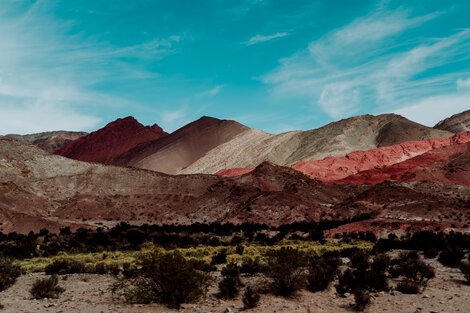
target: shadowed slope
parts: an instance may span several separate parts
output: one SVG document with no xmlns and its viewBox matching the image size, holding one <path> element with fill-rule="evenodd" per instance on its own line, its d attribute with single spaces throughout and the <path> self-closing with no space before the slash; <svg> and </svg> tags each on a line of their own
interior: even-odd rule
<svg viewBox="0 0 470 313">
<path fill-rule="evenodd" d="M 127 117 L 110 123 L 103 128 L 88 135 L 80 138 L 70 144 L 55 152 L 55 154 L 77 160 L 107 164 L 114 164 L 117 158 L 131 149 L 140 144 L 161 138 L 167 135 L 158 125 L 148 126 L 144 126 L 132 117 Z"/>
<path fill-rule="evenodd" d="M 218 146 L 234 138 L 249 128 L 234 121 L 226 120 L 220 120 L 209 117 L 202 117 L 202 118 L 183 127 L 162 139 L 143 144 L 130 151 L 120 158 L 117 164 L 156 171 L 171 174 L 175 174 L 182 170 L 203 156 L 208 152 Z"/>
<path fill-rule="evenodd" d="M 452 116 L 438 123 L 434 128 L 448 131 L 456 133 L 462 132 L 470 130 L 470 110 L 463 112 Z"/>
</svg>

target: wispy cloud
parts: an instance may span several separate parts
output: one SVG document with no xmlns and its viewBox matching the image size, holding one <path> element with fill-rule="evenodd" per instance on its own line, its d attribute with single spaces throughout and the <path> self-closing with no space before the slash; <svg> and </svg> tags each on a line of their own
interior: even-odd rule
<svg viewBox="0 0 470 313">
<path fill-rule="evenodd" d="M 470 109 L 470 93 L 460 94 L 453 94 L 446 94 L 429 97 L 421 99 L 413 103 L 409 103 L 401 108 L 394 111 L 396 113 L 428 126 L 434 126 L 445 117 Z"/>
<path fill-rule="evenodd" d="M 222 85 L 217 85 L 210 89 L 202 92 L 198 94 L 197 93 L 197 97 L 213 97 L 219 94 L 222 90 L 224 86 Z"/>
<path fill-rule="evenodd" d="M 277 33 L 269 35 L 259 35 L 259 34 L 252 37 L 247 41 L 242 43 L 243 44 L 247 46 L 250 46 L 269 41 L 280 38 L 285 37 L 289 35 L 289 33 L 285 32 L 277 32 Z"/>
<path fill-rule="evenodd" d="M 89 112 L 94 108 L 103 106 L 118 107 L 125 105 L 136 104 L 116 96 L 97 91 L 95 85 L 109 79 L 131 79 L 146 76 L 145 72 L 126 66 L 126 61 L 130 59 L 140 61 L 156 60 L 176 52 L 175 45 L 181 39 L 177 36 L 151 40 L 134 46 L 118 47 L 70 32 L 71 26 L 69 22 L 56 19 L 51 13 L 53 3 L 46 1 L 37 1 L 24 10 L 15 10 L 13 5 L 19 4 L 12 1 L 11 11 L 8 3 L 0 13 L 0 107 L 0 133 L 11 132 L 23 133 L 68 128 L 87 130 L 96 126 L 100 119 L 89 113 L 85 113 L 85 109 Z"/>
<path fill-rule="evenodd" d="M 272 87 L 274 96 L 282 98 L 294 97 L 306 99 L 331 118 L 337 119 L 357 114 L 360 110 L 379 113 L 386 111 L 406 112 L 411 116 L 415 110 L 400 110 L 406 103 L 410 106 L 422 99 L 429 104 L 431 100 L 429 96 L 449 92 L 449 88 L 455 88 L 455 75 L 463 75 L 458 73 L 422 76 L 426 72 L 436 68 L 468 59 L 470 44 L 470 31 L 463 29 L 447 37 L 403 41 L 400 36 L 406 32 L 438 17 L 441 13 L 433 13 L 421 16 L 413 16 L 406 10 L 386 10 L 383 6 L 370 14 L 357 19 L 345 26 L 340 28 L 309 44 L 308 48 L 280 61 L 280 67 L 263 77 L 263 81 Z M 462 106 L 455 99 L 452 103 L 456 109 Z M 434 120 L 428 117 L 428 124 Z M 462 80 L 461 85 L 466 85 Z"/>
<path fill-rule="evenodd" d="M 470 89 L 470 78 L 465 78 L 467 79 L 461 78 L 459 78 L 456 83 L 457 89 L 461 90 Z"/>
</svg>

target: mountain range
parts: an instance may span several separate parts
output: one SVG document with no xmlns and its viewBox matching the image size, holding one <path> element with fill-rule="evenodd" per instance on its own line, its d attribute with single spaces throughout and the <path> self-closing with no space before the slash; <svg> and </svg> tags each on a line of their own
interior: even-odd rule
<svg viewBox="0 0 470 313">
<path fill-rule="evenodd" d="M 0 230 L 26 232 L 43 228 L 111 226 L 123 220 L 133 223 L 187 224 L 198 222 L 266 223 L 272 225 L 303 221 L 336 220 L 354 220 L 359 216 L 369 216 L 363 220 L 347 223 L 340 230 L 375 229 L 379 232 L 388 228 L 465 227 L 470 217 L 470 133 L 466 126 L 470 120 L 470 112 L 465 112 L 442 121 L 432 129 L 393 114 L 360 116 L 331 123 L 323 127 L 307 131 L 295 131 L 275 135 L 252 129 L 234 121 L 204 117 L 168 134 L 157 125 L 145 126 L 131 117 L 119 119 L 90 134 L 65 132 L 26 136 L 10 135 L 0 138 Z M 75 135 L 75 140 L 58 144 L 54 154 L 49 152 L 54 145 L 44 143 Z"/>
</svg>

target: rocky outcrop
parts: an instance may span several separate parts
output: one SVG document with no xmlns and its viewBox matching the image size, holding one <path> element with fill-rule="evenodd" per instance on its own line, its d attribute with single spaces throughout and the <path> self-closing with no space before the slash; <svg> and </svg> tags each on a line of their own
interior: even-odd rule
<svg viewBox="0 0 470 313">
<path fill-rule="evenodd" d="M 439 122 L 434 128 L 437 129 L 448 131 L 455 133 L 463 132 L 465 131 L 469 131 L 470 129 L 470 110 L 463 112 L 452 116 Z M 469 102 L 469 107 L 470 105 L 470 100 Z"/>
</svg>

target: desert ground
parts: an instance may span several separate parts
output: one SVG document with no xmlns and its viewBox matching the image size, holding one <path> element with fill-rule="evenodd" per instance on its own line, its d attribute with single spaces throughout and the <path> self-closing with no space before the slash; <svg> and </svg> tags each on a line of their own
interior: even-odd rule
<svg viewBox="0 0 470 313">
<path fill-rule="evenodd" d="M 118 312 L 127 313 L 154 313 L 173 312 L 196 313 L 239 312 L 243 311 L 243 305 L 240 297 L 234 300 L 226 301 L 217 299 L 215 284 L 204 299 L 195 304 L 185 304 L 180 311 L 172 310 L 162 305 L 155 304 L 149 305 L 134 305 L 128 304 L 113 295 L 110 288 L 114 281 L 113 276 L 103 275 L 79 274 L 61 276 L 60 285 L 67 290 L 57 299 L 31 300 L 29 290 L 36 279 L 45 275 L 41 273 L 34 273 L 21 276 L 14 286 L 0 294 L 0 302 L 5 307 L 1 312 L 22 313 L 43 313 L 47 312 L 58 313 L 73 313 L 77 312 L 98 313 Z M 379 312 L 440 313 L 467 312 L 470 307 L 470 285 L 466 284 L 460 270 L 444 267 L 435 261 L 430 261 L 436 269 L 436 277 L 430 281 L 428 287 L 422 294 L 414 295 L 406 295 L 393 291 L 389 293 L 374 293 L 371 305 L 367 308 L 365 312 Z M 288 299 L 271 295 L 262 295 L 259 306 L 246 312 L 274 313 L 291 312 L 318 312 L 327 313 L 354 312 L 351 305 L 354 301 L 353 296 L 343 297 L 337 295 L 332 285 L 327 291 L 316 293 L 301 291 L 294 298 Z M 244 278 L 244 283 L 251 285 L 257 278 Z"/>
</svg>

